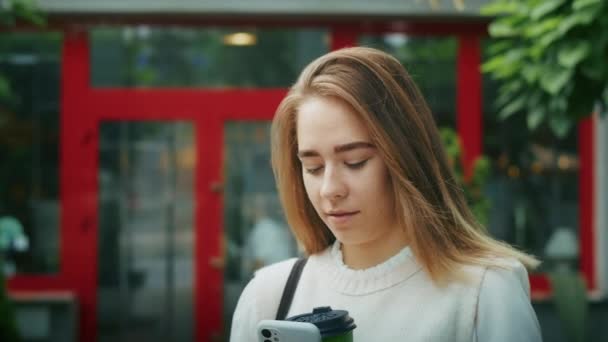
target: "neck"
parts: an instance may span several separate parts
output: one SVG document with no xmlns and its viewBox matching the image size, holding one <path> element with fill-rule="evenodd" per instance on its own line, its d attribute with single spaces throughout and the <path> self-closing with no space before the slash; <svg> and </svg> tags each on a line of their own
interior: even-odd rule
<svg viewBox="0 0 608 342">
<path fill-rule="evenodd" d="M 405 247 L 409 245 L 408 244 L 405 234 L 401 229 L 397 228 L 392 230 L 394 233 L 366 243 L 360 244 L 351 244 L 347 245 L 343 244 L 341 246 L 344 264 L 350 268 L 355 270 L 362 269 L 366 269 L 380 264 L 395 255 Z"/>
</svg>

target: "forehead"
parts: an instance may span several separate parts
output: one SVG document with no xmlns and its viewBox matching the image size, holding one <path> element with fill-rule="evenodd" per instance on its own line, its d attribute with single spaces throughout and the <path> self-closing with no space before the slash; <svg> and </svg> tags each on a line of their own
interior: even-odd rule
<svg viewBox="0 0 608 342">
<path fill-rule="evenodd" d="M 343 101 L 332 97 L 312 97 L 305 100 L 300 106 L 298 112 L 296 125 L 298 145 L 301 147 L 313 147 L 320 144 L 325 145 L 337 145 L 347 143 L 354 140 L 361 141 L 370 141 L 369 132 L 363 122 L 356 114 L 350 106 Z"/>
</svg>

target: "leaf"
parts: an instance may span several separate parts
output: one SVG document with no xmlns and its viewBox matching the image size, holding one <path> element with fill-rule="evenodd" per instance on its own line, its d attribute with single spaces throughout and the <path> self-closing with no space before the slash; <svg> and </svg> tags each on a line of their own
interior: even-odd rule
<svg viewBox="0 0 608 342">
<path fill-rule="evenodd" d="M 572 14 L 572 18 L 579 24 L 588 24 L 592 22 L 600 13 L 596 9 L 596 8 L 591 7 L 587 7 L 582 10 L 577 11 Z"/>
<path fill-rule="evenodd" d="M 538 79 L 541 72 L 541 68 L 534 64 L 528 63 L 523 66 L 522 70 L 522 74 L 524 78 L 528 84 L 532 84 L 536 82 Z"/>
<path fill-rule="evenodd" d="M 552 115 L 549 120 L 549 125 L 552 130 L 558 138 L 563 138 L 567 135 L 573 124 L 571 120 L 570 120 L 562 114 L 556 112 L 555 115 Z"/>
<path fill-rule="evenodd" d="M 559 27 L 562 22 L 565 18 L 562 16 L 553 17 L 549 18 L 543 20 L 537 24 L 532 25 L 524 31 L 527 38 L 531 38 L 536 37 L 542 35 Z"/>
<path fill-rule="evenodd" d="M 512 48 L 512 43 L 508 41 L 504 41 L 496 42 L 494 41 L 488 46 L 486 50 L 489 54 L 489 55 L 494 56 Z"/>
<path fill-rule="evenodd" d="M 506 105 L 500 112 L 498 117 L 502 120 L 506 119 L 515 113 L 523 109 L 526 103 L 526 99 L 524 96 L 520 96 Z"/>
<path fill-rule="evenodd" d="M 565 96 L 562 96 L 558 97 L 553 97 L 549 98 L 548 107 L 549 111 L 555 113 L 555 115 L 560 115 L 564 113 L 567 107 L 567 101 Z"/>
<path fill-rule="evenodd" d="M 544 46 L 543 46 L 539 44 L 535 44 L 537 45 L 532 45 L 529 50 L 529 55 L 533 61 L 539 61 L 543 55 L 543 54 L 545 50 Z"/>
<path fill-rule="evenodd" d="M 482 185 L 486 181 L 490 174 L 491 168 L 491 164 L 489 158 L 485 156 L 481 156 L 476 158 L 473 165 L 473 177 L 472 182 L 478 184 Z"/>
<path fill-rule="evenodd" d="M 40 12 L 37 6 L 34 1 L 30 0 L 12 0 L 9 4 L 10 11 L 14 17 L 22 19 L 30 23 L 32 23 L 38 26 L 42 26 L 46 24 L 46 19 L 44 15 Z"/>
<path fill-rule="evenodd" d="M 511 37 L 515 36 L 519 34 L 519 30 L 516 28 L 516 24 L 515 19 L 511 17 L 496 20 L 489 25 L 488 31 L 491 36 L 496 38 L 505 37 Z"/>
<path fill-rule="evenodd" d="M 558 61 L 560 65 L 567 68 L 571 68 L 577 65 L 581 61 L 589 55 L 591 48 L 591 44 L 587 41 L 577 41 L 579 42 L 572 43 L 561 49 L 558 54 Z"/>
<path fill-rule="evenodd" d="M 486 62 L 482 64 L 481 69 L 484 73 L 493 72 L 498 69 L 504 64 L 505 56 L 503 55 L 497 55 Z"/>
<path fill-rule="evenodd" d="M 557 29 L 558 31 L 561 35 L 565 34 L 573 27 L 579 24 L 578 19 L 571 15 L 562 20 L 561 22 Z"/>
<path fill-rule="evenodd" d="M 542 88 L 547 92 L 552 95 L 556 95 L 570 80 L 572 75 L 572 71 L 573 70 L 557 66 L 549 66 L 539 80 Z"/>
<path fill-rule="evenodd" d="M 497 107 L 502 107 L 506 105 L 513 98 L 520 96 L 519 93 L 523 86 L 523 82 L 519 81 L 515 81 L 511 82 L 505 83 L 499 88 L 499 95 L 496 101 Z"/>
<path fill-rule="evenodd" d="M 527 125 L 529 130 L 535 130 L 540 124 L 543 120 L 546 112 L 542 106 L 538 106 L 534 108 L 528 113 L 527 120 Z"/>
<path fill-rule="evenodd" d="M 563 37 L 563 34 L 558 30 L 554 30 L 540 37 L 540 39 L 537 45 L 543 49 L 545 49 L 554 42 L 559 39 Z"/>
<path fill-rule="evenodd" d="M 531 10 L 530 17 L 534 21 L 538 20 L 547 14 L 553 11 L 563 4 L 565 0 L 546 0 L 538 3 L 540 4 L 536 6 Z"/>
<path fill-rule="evenodd" d="M 481 71 L 488 73 L 492 73 L 495 78 L 503 78 L 507 77 L 511 75 L 519 70 L 523 60 L 525 56 L 525 49 L 510 49 L 507 53 L 499 54 L 493 57 L 481 66 Z"/>
<path fill-rule="evenodd" d="M 516 13 L 521 5 L 514 1 L 495 1 L 497 2 L 492 2 L 481 7 L 480 12 L 482 15 L 489 16 L 494 16 L 508 14 L 512 14 Z"/>
<path fill-rule="evenodd" d="M 590 5 L 594 5 L 601 4 L 602 0 L 575 0 L 572 5 L 572 9 L 576 11 L 581 9 L 585 7 Z"/>
<path fill-rule="evenodd" d="M 528 101 L 527 103 L 529 108 L 533 108 L 541 105 L 542 104 L 543 96 L 543 92 L 539 90 L 532 92 L 532 95 L 529 96 Z"/>
</svg>

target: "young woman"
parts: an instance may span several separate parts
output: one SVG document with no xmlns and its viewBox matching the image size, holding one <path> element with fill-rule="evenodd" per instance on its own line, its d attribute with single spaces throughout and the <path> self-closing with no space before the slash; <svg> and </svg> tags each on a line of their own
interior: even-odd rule
<svg viewBox="0 0 608 342">
<path fill-rule="evenodd" d="M 279 192 L 287 220 L 308 257 L 287 316 L 311 312 L 314 307 L 327 306 L 348 311 L 355 321 L 354 340 L 359 342 L 404 341 L 541 341 L 540 330 L 529 296 L 530 292 L 526 269 L 537 266 L 538 260 L 489 237 L 472 215 L 451 171 L 433 118 L 417 87 L 400 63 L 388 54 L 369 48 L 348 48 L 326 54 L 307 66 L 278 108 L 272 127 L 272 161 Z M 256 326 L 261 319 L 274 319 L 283 290 L 295 258 L 260 269 L 243 292 L 233 318 L 231 337 L 232 342 L 256 341 Z"/>
</svg>

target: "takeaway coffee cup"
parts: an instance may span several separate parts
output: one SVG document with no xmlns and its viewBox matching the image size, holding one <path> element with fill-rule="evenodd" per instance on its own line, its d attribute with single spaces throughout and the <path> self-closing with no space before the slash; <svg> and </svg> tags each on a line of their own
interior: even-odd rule
<svg viewBox="0 0 608 342">
<path fill-rule="evenodd" d="M 353 319 L 349 316 L 348 311 L 342 310 L 334 310 L 330 307 L 318 307 L 313 309 L 313 312 L 299 315 L 287 318 L 288 321 L 303 322 L 313 323 L 319 330 L 321 334 L 323 342 L 353 342 L 353 331 L 356 327 Z"/>
</svg>

